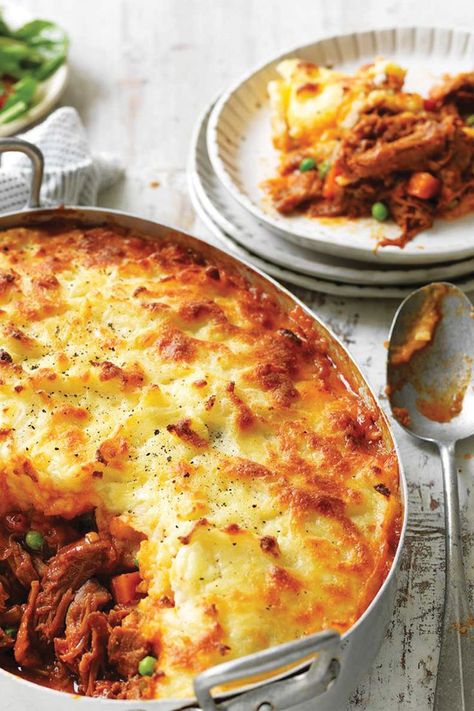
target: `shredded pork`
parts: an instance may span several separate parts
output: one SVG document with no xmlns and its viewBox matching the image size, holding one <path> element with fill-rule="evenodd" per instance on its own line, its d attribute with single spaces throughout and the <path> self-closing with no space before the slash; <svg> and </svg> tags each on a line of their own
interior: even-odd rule
<svg viewBox="0 0 474 711">
<path fill-rule="evenodd" d="M 450 77 L 433 89 L 422 110 L 409 111 L 389 100 L 395 91 L 403 92 L 402 86 L 387 92 L 387 101 L 363 107 L 356 122 L 340 142 L 332 157 L 330 174 L 321 177 L 316 170 L 300 171 L 301 160 L 308 155 L 298 146 L 293 146 L 282 155 L 278 176 L 264 183 L 275 206 L 282 213 L 304 212 L 314 217 L 328 217 L 345 216 L 351 218 L 371 215 L 373 203 L 384 202 L 393 220 L 402 228 L 400 239 L 389 242 L 402 247 L 418 233 L 431 227 L 436 217 L 455 218 L 474 210 L 474 71 Z M 409 193 L 410 177 L 421 172 L 427 173 L 440 184 L 440 189 L 426 198 Z"/>
<path fill-rule="evenodd" d="M 110 583 L 113 577 L 134 565 L 133 547 L 140 538 L 131 530 L 131 545 L 127 546 L 125 540 L 116 540 L 105 530 L 92 530 L 84 535 L 84 525 L 95 528 L 93 517 L 73 523 L 34 517 L 34 521 L 25 514 L 11 513 L 0 519 L 0 665 L 14 671 L 27 670 L 31 678 L 61 689 L 75 690 L 84 695 L 112 698 L 138 698 L 148 682 L 138 675 L 139 661 L 154 651 L 140 634 L 136 604 L 123 605 L 114 600 Z M 44 543 L 39 552 L 29 551 L 25 539 L 26 531 L 33 526 L 44 531 Z"/>
</svg>

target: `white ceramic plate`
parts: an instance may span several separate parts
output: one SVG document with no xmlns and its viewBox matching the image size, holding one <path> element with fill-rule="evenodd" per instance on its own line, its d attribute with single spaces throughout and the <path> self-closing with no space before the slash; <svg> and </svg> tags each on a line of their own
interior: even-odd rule
<svg viewBox="0 0 474 711">
<path fill-rule="evenodd" d="M 333 282 L 297 273 L 266 261 L 249 252 L 236 243 L 227 235 L 221 229 L 208 214 L 201 203 L 197 194 L 192 180 L 190 178 L 189 191 L 194 208 L 204 224 L 218 240 L 219 246 L 236 255 L 274 277 L 280 281 L 311 290 L 336 296 L 341 296 L 365 298 L 389 298 L 404 299 L 412 290 L 408 288 L 390 287 L 385 288 L 362 286 Z M 474 290 L 474 279 L 471 286 Z"/>
<path fill-rule="evenodd" d="M 209 214 L 200 199 L 193 176 L 189 173 L 189 190 L 192 203 L 200 219 L 218 241 L 219 246 L 247 261 L 280 281 L 311 290 L 336 296 L 363 298 L 392 298 L 400 300 L 405 298 L 413 290 L 413 286 L 398 287 L 389 285 L 385 287 L 381 286 L 357 285 L 317 278 L 289 270 L 261 258 L 236 243 L 229 235 L 224 232 Z M 466 293 L 474 291 L 474 277 L 450 280 Z"/>
<path fill-rule="evenodd" d="M 209 117 L 213 107 L 212 103 L 198 121 L 191 144 L 189 164 L 188 168 L 194 182 L 194 188 L 201 204 L 212 219 L 223 231 L 243 247 L 266 260 L 297 272 L 319 278 L 338 280 L 346 283 L 374 285 L 386 285 L 419 284 L 442 280 L 447 280 L 474 273 L 474 258 L 453 263 L 420 268 L 410 268 L 394 269 L 390 267 L 376 266 L 316 252 L 284 240 L 269 229 L 246 210 L 229 194 L 217 177 L 212 168 L 207 150 L 206 135 Z"/>
<path fill-rule="evenodd" d="M 0 137 L 5 137 L 17 134 L 28 126 L 40 120 L 55 106 L 63 92 L 67 83 L 68 75 L 68 65 L 67 62 L 62 65 L 46 80 L 39 85 L 36 99 L 34 104 L 28 112 L 11 122 L 0 126 Z M 34 16 L 23 8 L 17 5 L 2 5 L 2 13 L 7 23 L 12 29 L 16 29 L 35 18 L 36 14 Z"/>
<path fill-rule="evenodd" d="M 275 174 L 278 156 L 271 143 L 270 114 L 266 88 L 269 80 L 276 77 L 275 66 L 285 57 L 298 57 L 319 63 L 330 63 L 349 72 L 378 55 L 391 58 L 408 68 L 406 88 L 424 92 L 444 73 L 472 70 L 474 63 L 474 34 L 466 31 L 417 27 L 408 27 L 355 33 L 326 39 L 287 52 L 244 77 L 218 100 L 209 120 L 207 139 L 210 159 L 216 173 L 224 186 L 241 205 L 271 229 L 292 242 L 324 253 L 377 263 L 408 264 L 425 264 L 463 259 L 474 255 L 474 214 L 452 221 L 438 220 L 432 228 L 418 235 L 402 249 L 392 246 L 375 249 L 381 236 L 396 237 L 400 229 L 393 223 L 378 223 L 371 219 L 321 220 L 304 216 L 282 216 L 272 206 L 259 187 L 263 180 Z"/>
</svg>

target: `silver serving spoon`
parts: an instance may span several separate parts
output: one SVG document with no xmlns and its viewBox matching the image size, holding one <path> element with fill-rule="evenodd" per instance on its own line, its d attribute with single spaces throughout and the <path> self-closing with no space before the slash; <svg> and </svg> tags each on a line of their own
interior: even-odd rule
<svg viewBox="0 0 474 711">
<path fill-rule="evenodd" d="M 394 416 L 409 433 L 418 438 L 435 443 L 439 449 L 442 462 L 444 489 L 446 550 L 446 587 L 440 652 L 434 703 L 434 711 L 474 711 L 474 621 L 469 608 L 462 554 L 458 485 L 455 457 L 455 445 L 457 441 L 474 434 L 474 317 L 472 304 L 456 286 L 445 283 L 434 283 L 415 291 L 404 300 L 395 315 L 390 334 L 387 370 L 388 394 Z"/>
</svg>

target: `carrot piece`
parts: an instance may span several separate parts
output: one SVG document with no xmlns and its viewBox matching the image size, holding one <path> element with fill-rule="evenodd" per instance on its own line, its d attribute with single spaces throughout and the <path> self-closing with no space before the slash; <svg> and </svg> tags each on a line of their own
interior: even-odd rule
<svg viewBox="0 0 474 711">
<path fill-rule="evenodd" d="M 138 600 L 139 594 L 137 588 L 141 581 L 140 572 L 134 572 L 118 575 L 111 579 L 111 590 L 116 603 L 121 604 L 129 604 Z"/>
<path fill-rule="evenodd" d="M 441 186 L 441 181 L 430 173 L 426 172 L 418 172 L 412 174 L 408 182 L 407 191 L 409 195 L 422 199 L 430 199 L 434 197 L 439 193 Z"/>
<path fill-rule="evenodd" d="M 323 194 L 324 198 L 329 199 L 334 198 L 337 192 L 340 188 L 336 181 L 336 178 L 340 171 L 335 163 L 333 163 L 330 168 L 325 180 L 323 188 Z"/>
</svg>

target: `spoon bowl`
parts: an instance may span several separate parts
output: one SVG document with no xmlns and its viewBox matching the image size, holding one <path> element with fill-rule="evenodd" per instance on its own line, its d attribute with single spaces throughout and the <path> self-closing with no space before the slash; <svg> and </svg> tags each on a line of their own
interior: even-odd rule
<svg viewBox="0 0 474 711">
<path fill-rule="evenodd" d="M 441 643 L 433 711 L 472 711 L 474 707 L 474 678 L 472 674 L 472 661 L 474 657 L 474 619 L 469 606 L 463 560 L 457 471 L 455 459 L 455 445 L 458 440 L 474 434 L 474 321 L 472 304 L 458 288 L 448 283 L 434 283 L 415 291 L 402 303 L 395 316 L 390 335 L 387 366 L 387 389 L 393 414 L 400 424 L 413 436 L 435 443 L 440 451 L 443 474 L 446 548 L 445 597 L 441 635 Z"/>
<path fill-rule="evenodd" d="M 446 283 L 434 283 L 417 290 L 405 299 L 398 310 L 391 329 L 387 366 L 387 377 L 390 403 L 395 417 L 404 428 L 417 437 L 434 442 L 454 442 L 474 434 L 474 328 L 473 307 L 466 295 L 453 285 Z"/>
</svg>

